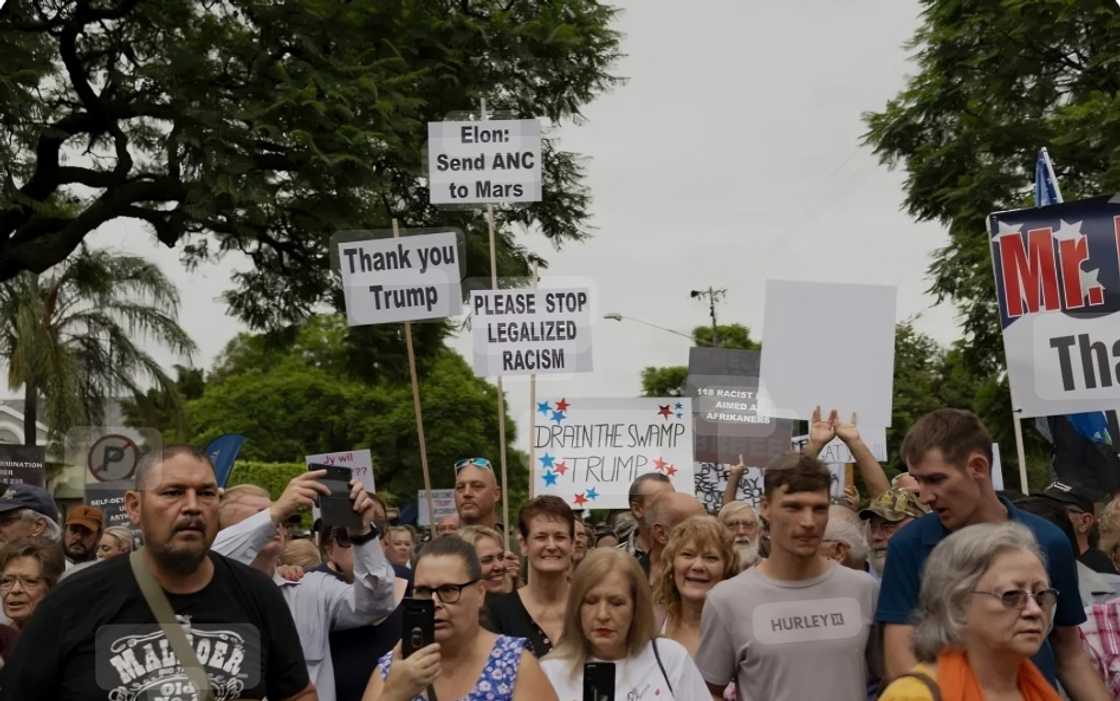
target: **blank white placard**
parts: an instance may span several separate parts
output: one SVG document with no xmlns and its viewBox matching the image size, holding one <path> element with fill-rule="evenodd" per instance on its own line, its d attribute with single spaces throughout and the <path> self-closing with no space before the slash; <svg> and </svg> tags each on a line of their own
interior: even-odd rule
<svg viewBox="0 0 1120 701">
<path fill-rule="evenodd" d="M 859 425 L 885 427 L 891 424 L 896 303 L 897 289 L 893 286 L 885 286 L 768 280 L 766 286 L 765 311 L 761 356 L 758 413 L 770 417 L 808 420 L 814 407 L 820 405 L 824 413 L 835 407 L 846 420 L 856 411 Z"/>
</svg>

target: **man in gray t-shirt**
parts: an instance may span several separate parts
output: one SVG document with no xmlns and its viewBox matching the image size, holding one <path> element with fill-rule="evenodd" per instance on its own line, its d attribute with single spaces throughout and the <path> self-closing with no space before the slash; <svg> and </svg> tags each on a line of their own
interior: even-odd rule
<svg viewBox="0 0 1120 701">
<path fill-rule="evenodd" d="M 725 686 L 735 680 L 742 699 L 776 701 L 857 701 L 868 698 L 866 652 L 879 586 L 869 574 L 841 567 L 817 554 L 827 524 L 829 504 L 829 472 L 813 457 L 793 453 L 776 458 L 766 470 L 761 512 L 768 526 L 771 540 L 771 556 L 760 565 L 716 586 L 708 595 L 703 611 L 701 642 L 696 661 L 714 696 L 720 697 Z"/>
</svg>

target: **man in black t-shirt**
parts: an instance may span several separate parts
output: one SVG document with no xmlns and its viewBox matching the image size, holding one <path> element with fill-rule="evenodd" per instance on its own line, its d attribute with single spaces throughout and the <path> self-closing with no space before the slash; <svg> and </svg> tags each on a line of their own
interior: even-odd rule
<svg viewBox="0 0 1120 701">
<path fill-rule="evenodd" d="M 215 701 L 226 701 L 237 698 L 312 701 L 318 698 L 309 678 L 292 617 L 277 587 L 261 573 L 208 551 L 217 531 L 218 488 L 208 456 L 187 446 L 172 446 L 147 456 L 137 468 L 135 490 L 126 494 L 126 506 L 133 524 L 140 526 L 146 546 L 142 552 L 147 568 L 164 590 L 209 680 Z M 193 701 L 199 699 L 141 593 L 127 557 L 116 558 L 66 579 L 41 603 L 20 638 L 0 677 L 0 699 L 13 701 L 37 698 L 81 701 L 178 699 Z"/>
</svg>

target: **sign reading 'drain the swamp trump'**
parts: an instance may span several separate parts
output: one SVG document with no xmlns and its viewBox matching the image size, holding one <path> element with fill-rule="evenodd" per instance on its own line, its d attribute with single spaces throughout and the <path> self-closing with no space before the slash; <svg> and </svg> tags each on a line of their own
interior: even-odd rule
<svg viewBox="0 0 1120 701">
<path fill-rule="evenodd" d="M 428 123 L 429 175 L 430 201 L 434 204 L 460 204 L 534 202 L 541 200 L 541 146 L 539 122 L 535 119 L 522 120 L 452 121 Z"/>
<path fill-rule="evenodd" d="M 574 508 L 628 508 L 628 490 L 631 482 L 641 474 L 656 472 L 667 475 L 677 491 L 692 493 L 694 488 L 691 400 L 683 398 L 591 399 L 560 399 L 538 401 L 536 408 L 538 415 L 534 436 L 536 461 L 531 476 L 536 482 L 537 494 L 552 494 L 562 497 Z"/>
<path fill-rule="evenodd" d="M 995 213 L 988 217 L 994 275 L 1014 410 L 1027 417 L 1114 409 L 1120 397 L 1120 285 L 1120 197 L 1101 197 L 1039 208 Z"/>
<path fill-rule="evenodd" d="M 455 315 L 461 310 L 460 253 L 454 231 L 392 238 L 379 238 L 337 242 L 337 250 L 348 321 L 350 326 L 443 318 Z"/>
<path fill-rule="evenodd" d="M 590 316 L 590 295 L 587 288 L 552 289 L 551 288 L 473 291 L 471 296 L 473 355 L 475 373 L 482 377 L 519 374 L 589 372 L 593 369 Z"/>
</svg>

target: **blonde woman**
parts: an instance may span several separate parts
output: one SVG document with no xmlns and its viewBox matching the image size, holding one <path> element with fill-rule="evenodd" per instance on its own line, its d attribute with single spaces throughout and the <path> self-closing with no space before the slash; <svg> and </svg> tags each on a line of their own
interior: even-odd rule
<svg viewBox="0 0 1120 701">
<path fill-rule="evenodd" d="M 700 643 L 701 615 L 708 592 L 718 583 L 737 574 L 739 565 L 734 535 L 717 518 L 707 515 L 690 517 L 672 529 L 668 544 L 662 554 L 662 575 L 655 584 L 654 600 L 665 616 L 660 633 L 684 646 L 690 656 L 695 656 Z"/>
<path fill-rule="evenodd" d="M 612 549 L 596 549 L 588 554 L 572 575 L 561 640 L 558 645 L 541 663 L 544 671 L 562 701 L 583 699 L 583 668 L 586 661 L 612 662 L 615 666 L 614 698 L 673 699 L 688 701 L 711 698 L 701 674 L 683 646 L 672 640 L 657 637 L 650 589 L 645 575 L 634 557 L 623 551 Z"/>
<path fill-rule="evenodd" d="M 132 532 L 127 528 L 122 526 L 112 526 L 105 529 L 100 539 L 96 554 L 97 560 L 109 559 L 117 556 L 129 554 L 132 550 L 133 540 Z"/>
<path fill-rule="evenodd" d="M 489 527 L 480 525 L 464 526 L 459 533 L 460 537 L 475 548 L 482 570 L 482 584 L 487 592 L 502 592 L 507 593 L 513 590 L 512 582 L 507 570 L 501 536 L 497 531 Z"/>
</svg>

